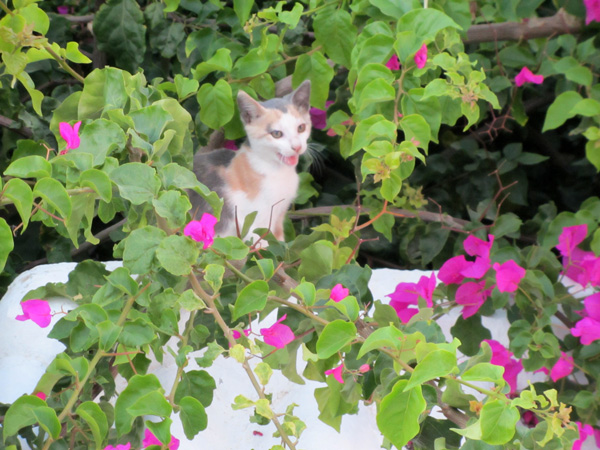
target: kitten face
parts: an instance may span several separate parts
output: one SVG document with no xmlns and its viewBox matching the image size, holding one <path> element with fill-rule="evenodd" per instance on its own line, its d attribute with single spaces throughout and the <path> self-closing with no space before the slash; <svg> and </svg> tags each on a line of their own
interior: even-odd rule
<svg viewBox="0 0 600 450">
<path fill-rule="evenodd" d="M 282 98 L 276 98 L 260 103 L 256 101 L 243 91 L 238 92 L 238 103 L 242 120 L 245 127 L 252 152 L 259 154 L 261 158 L 274 164 L 281 164 L 294 167 L 298 162 L 299 156 L 307 150 L 307 141 L 310 134 L 311 124 L 309 112 L 310 82 L 305 80 L 294 92 Z"/>
</svg>

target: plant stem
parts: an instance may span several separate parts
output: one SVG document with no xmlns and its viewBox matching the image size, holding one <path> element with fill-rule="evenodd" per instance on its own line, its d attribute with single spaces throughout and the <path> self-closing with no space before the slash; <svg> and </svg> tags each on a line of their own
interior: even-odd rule
<svg viewBox="0 0 600 450">
<path fill-rule="evenodd" d="M 193 289 L 205 302 L 210 309 L 217 323 L 232 346 L 237 345 L 229 327 L 225 322 L 218 310 L 214 301 L 214 298 L 207 293 L 202 287 L 194 274 L 190 274 L 189 279 Z M 248 358 L 246 358 L 242 365 L 248 376 L 260 399 L 267 399 L 262 388 L 258 382 L 254 373 L 248 363 Z M 296 450 L 295 446 L 283 428 L 276 416 L 275 416 L 270 419 L 277 429 L 282 439 L 291 450 Z"/>
<path fill-rule="evenodd" d="M 193 328 L 194 321 L 197 311 L 192 311 L 186 325 L 181 341 L 181 348 L 183 348 L 188 344 L 189 336 Z M 177 373 L 173 385 L 169 394 L 167 398 L 172 405 L 175 406 L 174 402 L 174 398 L 177 388 L 180 383 L 181 379 L 184 369 L 185 365 L 181 365 L 183 366 L 178 366 Z"/>
<path fill-rule="evenodd" d="M 50 46 L 46 45 L 44 48 L 59 64 L 61 67 L 77 80 L 83 84 L 84 82 L 84 78 L 68 65 L 68 63 L 53 50 Z"/>
</svg>

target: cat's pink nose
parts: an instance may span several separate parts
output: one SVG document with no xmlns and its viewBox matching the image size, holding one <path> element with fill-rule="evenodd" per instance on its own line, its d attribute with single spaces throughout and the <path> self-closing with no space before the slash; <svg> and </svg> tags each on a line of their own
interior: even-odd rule
<svg viewBox="0 0 600 450">
<path fill-rule="evenodd" d="M 297 153 L 299 153 L 301 151 L 302 147 L 301 145 L 292 145 L 292 149 Z"/>
</svg>

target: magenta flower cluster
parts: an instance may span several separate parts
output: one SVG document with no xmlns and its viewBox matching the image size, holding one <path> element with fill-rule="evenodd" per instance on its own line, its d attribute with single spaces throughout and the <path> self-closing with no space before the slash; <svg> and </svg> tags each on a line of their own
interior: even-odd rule
<svg viewBox="0 0 600 450">
<path fill-rule="evenodd" d="M 488 235 L 488 242 L 474 236 L 470 235 L 463 244 L 466 253 L 474 259 L 468 261 L 464 255 L 459 255 L 451 258 L 443 264 L 438 273 L 439 279 L 447 285 L 452 284 L 460 284 L 455 295 L 456 303 L 463 306 L 462 315 L 464 319 L 470 317 L 476 313 L 490 295 L 495 285 L 500 292 L 515 292 L 526 271 L 513 260 L 509 260 L 503 263 L 497 263 L 491 264 L 490 254 L 494 239 L 494 235 Z M 482 279 L 492 267 L 495 272 L 496 284 L 486 288 L 486 281 Z M 466 279 L 474 279 L 475 281 L 462 282 Z"/>
<path fill-rule="evenodd" d="M 388 295 L 390 298 L 390 305 L 395 309 L 398 316 L 404 324 L 408 323 L 413 316 L 418 313 L 418 302 L 419 296 L 426 301 L 427 307 L 433 307 L 433 291 L 435 290 L 436 282 L 435 274 L 432 273 L 430 277 L 422 276 L 417 283 L 399 283 L 393 293 Z"/>
<path fill-rule="evenodd" d="M 189 237 L 198 242 L 202 242 L 204 250 L 208 248 L 213 244 L 215 235 L 215 226 L 218 221 L 214 216 L 209 213 L 204 213 L 200 220 L 191 220 L 185 227 L 183 233 L 184 235 Z"/>
</svg>

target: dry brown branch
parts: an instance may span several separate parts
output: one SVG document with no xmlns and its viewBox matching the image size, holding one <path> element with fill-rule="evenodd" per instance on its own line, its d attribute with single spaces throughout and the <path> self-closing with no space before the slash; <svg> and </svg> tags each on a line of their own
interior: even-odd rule
<svg viewBox="0 0 600 450">
<path fill-rule="evenodd" d="M 467 32 L 467 36 L 464 40 L 464 44 L 470 44 L 486 42 L 502 41 L 506 40 L 511 41 L 525 40 L 543 37 L 548 37 L 556 35 L 576 33 L 580 31 L 584 22 L 580 19 L 567 13 L 562 8 L 554 15 L 549 17 L 525 19 L 523 22 L 509 22 L 475 25 L 471 26 Z"/>
<path fill-rule="evenodd" d="M 17 133 L 26 138 L 33 138 L 33 132 L 28 128 L 23 126 L 19 127 L 17 122 L 7 117 L 0 115 L 0 126 L 4 127 L 16 133 Z"/>
</svg>

